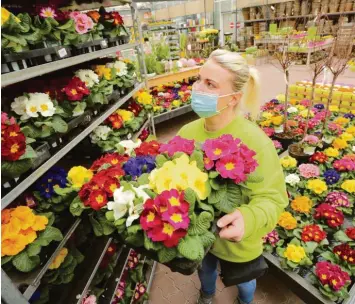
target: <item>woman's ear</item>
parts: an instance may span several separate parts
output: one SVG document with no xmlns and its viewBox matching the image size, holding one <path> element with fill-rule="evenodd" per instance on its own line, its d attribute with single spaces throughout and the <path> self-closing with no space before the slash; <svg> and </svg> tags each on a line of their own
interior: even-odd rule
<svg viewBox="0 0 355 304">
<path fill-rule="evenodd" d="M 238 105 L 241 99 L 242 93 L 240 92 L 235 93 L 233 96 L 232 94 L 232 99 L 230 100 L 229 105 L 234 107 Z"/>
</svg>

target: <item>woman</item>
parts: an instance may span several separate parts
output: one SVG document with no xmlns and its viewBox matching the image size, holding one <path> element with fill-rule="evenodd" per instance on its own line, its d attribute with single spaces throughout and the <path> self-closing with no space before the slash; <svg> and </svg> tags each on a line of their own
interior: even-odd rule
<svg viewBox="0 0 355 304">
<path fill-rule="evenodd" d="M 220 229 L 219 236 L 208 254 L 203 261 L 199 274 L 202 288 L 198 304 L 211 304 L 216 289 L 217 269 L 218 260 L 231 262 L 235 265 L 243 266 L 247 262 L 254 260 L 261 256 L 263 250 L 261 238 L 274 229 L 281 213 L 288 203 L 288 199 L 283 174 L 276 151 L 272 142 L 257 125 L 244 118 L 241 110 L 247 110 L 254 119 L 257 115 L 260 107 L 258 96 L 259 83 L 256 70 L 248 66 L 245 60 L 238 54 L 223 50 L 215 50 L 200 71 L 199 79 L 194 83 L 192 91 L 192 108 L 201 118 L 185 126 L 180 130 L 179 135 L 187 139 L 192 139 L 203 143 L 206 139 L 219 137 L 224 134 L 231 134 L 234 138 L 238 138 L 251 149 L 257 153 L 255 157 L 259 165 L 255 173 L 264 178 L 262 182 L 246 185 L 249 191 L 243 192 L 243 198 L 240 206 L 236 211 L 221 218 L 217 224 Z M 237 303 L 252 303 L 256 287 L 256 279 L 237 285 L 239 291 Z"/>
</svg>

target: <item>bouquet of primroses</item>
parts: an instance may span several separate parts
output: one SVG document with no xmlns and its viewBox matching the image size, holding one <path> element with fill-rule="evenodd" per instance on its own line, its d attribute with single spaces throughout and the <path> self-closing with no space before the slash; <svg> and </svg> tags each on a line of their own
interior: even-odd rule
<svg viewBox="0 0 355 304">
<path fill-rule="evenodd" d="M 263 246 L 265 251 L 271 253 L 275 250 L 277 245 L 280 240 L 278 233 L 276 230 L 273 230 L 265 236 L 263 238 Z"/>
<path fill-rule="evenodd" d="M 332 206 L 326 203 L 322 203 L 317 206 L 313 215 L 313 218 L 323 224 L 324 224 L 325 230 L 329 231 L 330 232 L 334 230 L 334 229 L 338 230 L 343 223 L 344 221 L 344 216 L 343 212 Z"/>
<path fill-rule="evenodd" d="M 281 260 L 280 262 L 282 268 L 290 270 L 295 271 L 301 266 L 310 266 L 313 264 L 311 260 L 307 255 L 306 249 L 302 246 L 300 241 L 296 238 L 294 238 L 283 248 L 283 242 L 279 243 L 276 251 L 279 256 Z"/>
<path fill-rule="evenodd" d="M 135 100 L 136 98 L 137 103 L 144 107 L 147 111 L 152 110 L 155 103 L 153 96 L 148 90 L 143 90 L 142 88 L 135 96 Z"/>
<path fill-rule="evenodd" d="M 65 133 L 68 129 L 68 125 L 63 119 L 66 115 L 62 107 L 59 106 L 57 100 L 52 100 L 48 94 L 42 93 L 29 93 L 18 97 L 11 104 L 11 109 L 19 119 L 22 132 L 27 136 L 33 138 L 44 138 L 48 137 L 54 133 Z"/>
<path fill-rule="evenodd" d="M 1 117 L 1 139 L 2 143 L 1 148 L 1 174 L 3 178 L 14 178 L 18 177 L 25 172 L 31 168 L 33 159 L 37 156 L 30 144 L 36 140 L 31 139 L 33 138 L 26 137 L 13 117 L 9 118 L 5 112 L 2 112 Z"/>
<path fill-rule="evenodd" d="M 323 133 L 324 134 L 322 139 L 325 143 L 329 144 L 333 144 L 332 143 L 336 137 L 337 137 L 342 133 L 343 129 L 341 126 L 333 122 L 329 122 L 326 128 Z"/>
<path fill-rule="evenodd" d="M 286 211 L 285 211 L 281 213 L 281 214 L 277 224 L 276 230 L 279 236 L 283 239 L 293 238 L 295 236 L 293 232 L 298 226 L 298 222 L 296 217 L 293 216 L 290 212 Z"/>
<path fill-rule="evenodd" d="M 322 253 L 321 256 L 325 259 L 331 262 L 341 266 L 341 268 L 345 271 L 349 273 L 349 275 L 354 276 L 355 274 L 355 249 L 352 248 L 349 244 L 350 243 L 344 243 L 333 247 L 332 251 L 327 251 Z"/>
<path fill-rule="evenodd" d="M 353 211 L 353 207 L 354 203 L 352 198 L 347 194 L 345 192 L 337 191 L 333 191 L 328 193 L 324 203 L 326 203 L 337 209 L 341 210 L 344 214 L 347 214 L 352 215 Z"/>
<path fill-rule="evenodd" d="M 313 279 L 314 284 L 318 286 L 319 291 L 325 296 L 333 301 L 337 301 L 347 299 L 349 295 L 347 290 L 349 285 L 351 284 L 351 280 L 349 274 L 341 269 L 341 267 L 327 261 L 321 261 L 316 264 L 313 271 L 314 274 Z"/>
<path fill-rule="evenodd" d="M 40 265 L 40 256 L 39 255 L 43 247 L 47 246 L 53 241 L 61 241 L 63 237 L 59 229 L 52 226 L 54 222 L 54 215 L 51 213 L 35 213 L 33 210 L 26 206 L 19 206 L 15 208 L 4 209 L 1 214 L 2 218 L 2 222 L 1 226 L 2 234 L 1 240 L 2 244 L 1 248 L 2 264 L 6 267 L 11 265 L 21 272 L 29 272 Z"/>
<path fill-rule="evenodd" d="M 116 77 L 116 81 L 115 79 L 114 85 L 117 85 L 118 88 L 124 88 L 122 89 L 130 88 L 134 85 L 135 81 L 135 67 L 133 63 L 129 60 L 127 59 L 117 59 L 113 62 L 105 64 L 107 68 L 110 68 L 114 70 Z"/>
</svg>

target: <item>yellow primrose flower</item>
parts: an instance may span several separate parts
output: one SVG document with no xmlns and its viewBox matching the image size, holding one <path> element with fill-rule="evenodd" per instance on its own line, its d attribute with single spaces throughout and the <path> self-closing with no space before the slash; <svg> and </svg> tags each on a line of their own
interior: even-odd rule
<svg viewBox="0 0 355 304">
<path fill-rule="evenodd" d="M 335 148 L 330 147 L 326 149 L 325 148 L 324 153 L 329 157 L 338 157 L 339 155 L 339 150 Z"/>
<path fill-rule="evenodd" d="M 154 112 L 160 112 L 162 110 L 162 106 L 154 106 L 153 108 Z"/>
<path fill-rule="evenodd" d="M 289 244 L 286 249 L 284 253 L 284 257 L 288 260 L 289 260 L 295 263 L 300 263 L 302 259 L 303 259 L 307 256 L 306 255 L 304 248 L 300 246 L 297 246 L 293 244 Z"/>
<path fill-rule="evenodd" d="M 68 173 L 68 180 L 70 181 L 74 188 L 79 189 L 86 183 L 90 181 L 93 176 L 93 172 L 90 170 L 89 170 L 82 166 L 73 166 Z"/>
<path fill-rule="evenodd" d="M 343 117 L 339 117 L 333 121 L 335 122 L 333 123 L 340 125 L 340 126 L 344 126 L 348 124 L 350 121 L 350 119 Z"/>
<path fill-rule="evenodd" d="M 344 132 L 345 133 L 341 134 L 340 138 L 343 140 L 347 141 L 345 142 L 353 141 L 354 139 L 354 135 L 350 134 L 352 133 Z"/>
<path fill-rule="evenodd" d="M 270 119 L 266 119 L 268 120 L 265 120 L 261 122 L 260 121 L 260 126 L 265 127 L 270 127 L 270 126 L 272 122 Z"/>
<path fill-rule="evenodd" d="M 355 180 L 346 180 L 342 183 L 341 188 L 344 190 L 350 193 L 355 193 Z"/>
<path fill-rule="evenodd" d="M 284 229 L 291 230 L 297 227 L 297 222 L 296 218 L 294 218 L 290 212 L 282 212 L 278 221 L 278 225 L 284 228 Z"/>
<path fill-rule="evenodd" d="M 332 112 L 339 112 L 339 106 L 334 105 L 330 105 L 329 110 Z"/>
<path fill-rule="evenodd" d="M 347 148 L 348 146 L 347 142 L 343 139 L 339 138 L 337 138 L 333 141 L 332 146 L 336 149 L 341 150 Z"/>
<path fill-rule="evenodd" d="M 346 129 L 346 133 L 348 133 L 354 136 L 355 136 L 355 126 L 351 126 Z"/>
<path fill-rule="evenodd" d="M 60 266 L 64 261 L 68 253 L 68 249 L 66 248 L 62 248 L 58 254 L 54 259 L 50 265 L 49 268 L 50 270 L 57 269 L 60 267 Z"/>
<path fill-rule="evenodd" d="M 296 105 L 296 107 L 299 111 L 303 111 L 306 110 L 306 107 L 302 105 Z"/>
<path fill-rule="evenodd" d="M 133 112 L 127 110 L 121 109 L 120 109 L 116 111 L 117 114 L 121 116 L 122 120 L 125 122 L 131 121 L 134 117 L 134 116 Z"/>
<path fill-rule="evenodd" d="M 111 80 L 112 75 L 111 74 L 111 68 L 108 68 L 104 65 L 97 65 L 95 71 L 99 76 L 100 78 L 104 78 L 103 77 L 107 80 Z"/>
<path fill-rule="evenodd" d="M 306 118 L 308 114 L 308 109 L 304 110 L 303 109 L 300 113 L 300 115 L 304 118 Z M 315 115 L 313 111 L 309 111 L 309 117 L 311 118 L 315 116 L 313 115 Z"/>
<path fill-rule="evenodd" d="M 263 118 L 269 119 L 274 115 L 272 113 L 268 112 L 263 112 L 262 115 Z"/>
<path fill-rule="evenodd" d="M 290 156 L 286 156 L 281 159 L 280 158 L 280 162 L 283 168 L 295 168 L 297 165 L 297 160 L 294 158 Z"/>
<path fill-rule="evenodd" d="M 1 8 L 1 26 L 7 22 L 10 17 L 11 13 L 6 9 L 2 7 Z"/>
<path fill-rule="evenodd" d="M 200 170 L 197 166 L 195 161 L 190 161 L 189 157 L 185 154 L 172 161 L 166 161 L 161 168 L 153 170 L 149 176 L 150 186 L 153 190 L 159 194 L 166 190 L 176 189 L 180 191 L 186 190 L 188 188 L 194 190 L 198 197 L 202 200 L 207 198 L 208 192 L 208 175 Z"/>
<path fill-rule="evenodd" d="M 296 211 L 299 212 L 307 214 L 311 211 L 313 203 L 311 199 L 309 197 L 305 196 L 297 196 L 291 203 L 291 208 Z"/>
<path fill-rule="evenodd" d="M 147 105 L 151 105 L 153 101 L 153 99 L 152 95 L 145 91 L 141 92 L 139 92 L 137 96 L 137 100 L 140 104 Z"/>
<path fill-rule="evenodd" d="M 314 180 L 309 180 L 307 183 L 307 188 L 317 194 L 321 194 L 326 191 L 328 190 L 327 186 L 325 182 L 319 179 L 312 179 Z"/>
<path fill-rule="evenodd" d="M 279 115 L 277 116 L 275 116 L 271 117 L 271 121 L 274 125 L 278 126 L 282 124 L 283 122 L 283 116 Z"/>
<path fill-rule="evenodd" d="M 174 100 L 172 103 L 173 106 L 175 107 L 179 107 L 181 105 L 181 101 L 179 100 Z"/>
</svg>

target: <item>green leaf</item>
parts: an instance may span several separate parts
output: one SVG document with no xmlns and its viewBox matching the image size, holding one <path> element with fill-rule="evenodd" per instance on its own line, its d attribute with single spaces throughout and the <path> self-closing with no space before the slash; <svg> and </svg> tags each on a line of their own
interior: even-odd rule
<svg viewBox="0 0 355 304">
<path fill-rule="evenodd" d="M 26 249 L 28 256 L 30 257 L 38 255 L 41 251 L 42 246 L 38 244 L 32 243 L 28 245 Z"/>
<path fill-rule="evenodd" d="M 288 259 L 287 264 L 288 266 L 293 269 L 298 267 L 299 265 L 298 264 L 293 262 L 289 260 Z"/>
<path fill-rule="evenodd" d="M 13 36 L 15 35 L 8 35 L 4 33 L 2 33 L 2 36 L 8 40 L 15 43 L 21 45 L 21 46 L 25 46 L 27 45 L 27 41 L 21 36 L 19 35 Z"/>
<path fill-rule="evenodd" d="M 1 257 L 1 266 L 2 266 L 9 262 L 13 259 L 14 256 L 3 256 L 5 257 Z"/>
<path fill-rule="evenodd" d="M 158 251 L 158 258 L 160 263 L 167 263 L 174 259 L 177 255 L 177 251 L 176 248 L 170 248 L 164 247 Z"/>
<path fill-rule="evenodd" d="M 85 208 L 84 204 L 81 201 L 79 196 L 78 196 L 74 198 L 74 199 L 71 203 L 69 209 L 72 215 L 75 216 L 80 216 L 84 210 Z"/>
<path fill-rule="evenodd" d="M 67 132 L 68 128 L 68 126 L 66 122 L 59 116 L 58 115 L 54 115 L 52 119 L 52 126 L 55 131 L 59 133 L 63 133 Z"/>
<path fill-rule="evenodd" d="M 301 246 L 300 240 L 296 239 L 298 238 L 293 238 L 290 242 L 290 244 L 293 244 L 297 246 Z"/>
<path fill-rule="evenodd" d="M 212 205 L 214 205 L 220 202 L 225 195 L 226 195 L 227 191 L 227 187 L 222 187 L 218 190 L 211 190 L 211 193 L 209 197 L 208 198 L 208 203 Z"/>
<path fill-rule="evenodd" d="M 145 173 L 143 174 L 139 177 L 137 181 L 138 181 L 139 185 L 144 185 L 149 184 L 149 174 L 147 173 Z"/>
<path fill-rule="evenodd" d="M 126 223 L 126 218 L 122 218 L 117 220 L 114 222 L 114 225 L 117 226 L 115 227 L 120 226 Z"/>
<path fill-rule="evenodd" d="M 75 23 L 74 25 L 74 21 L 73 19 L 69 19 L 66 23 L 62 25 L 57 27 L 57 29 L 62 30 L 67 30 L 71 28 L 72 27 L 74 27 Z"/>
<path fill-rule="evenodd" d="M 299 239 L 301 239 L 302 229 L 294 229 L 292 233 L 293 233 L 293 235 L 297 237 Z"/>
<path fill-rule="evenodd" d="M 341 230 L 337 231 L 334 235 L 334 239 L 341 242 L 350 242 L 353 240 L 349 238 L 343 230 Z"/>
<path fill-rule="evenodd" d="M 70 251 L 71 255 L 75 258 L 78 263 L 78 264 L 82 263 L 85 258 L 83 254 L 76 248 L 72 248 Z"/>
<path fill-rule="evenodd" d="M 102 236 L 103 234 L 103 228 L 99 222 L 95 219 L 93 215 L 90 215 L 89 218 L 89 220 L 93 228 L 93 230 L 96 236 Z"/>
<path fill-rule="evenodd" d="M 45 230 L 41 232 L 40 231 L 38 238 L 31 244 L 35 244 L 34 243 L 42 246 L 46 246 L 50 244 L 53 241 L 61 241 L 63 238 L 63 236 L 60 230 L 52 226 L 47 226 Z"/>
<path fill-rule="evenodd" d="M 135 224 L 137 225 L 133 225 L 127 228 L 128 235 L 129 234 L 137 234 L 140 230 L 141 232 L 142 228 L 140 224 Z"/>
<path fill-rule="evenodd" d="M 26 137 L 35 138 L 33 139 L 41 137 L 41 130 L 32 125 L 25 125 L 25 126 L 21 128 L 21 130 L 24 134 Z"/>
<path fill-rule="evenodd" d="M 20 158 L 20 160 L 25 159 L 29 159 L 36 158 L 37 156 L 37 154 L 33 148 L 29 145 L 27 145 L 26 148 L 25 152 Z"/>
<path fill-rule="evenodd" d="M 134 246 L 135 247 L 142 247 L 144 244 L 144 237 L 142 233 L 138 233 L 134 235 L 130 235 L 124 240 L 128 243 Z"/>
<path fill-rule="evenodd" d="M 163 155 L 161 154 L 157 156 L 155 161 L 156 163 L 157 168 L 161 168 L 164 164 L 164 163 L 168 161 L 168 159 Z"/>
<path fill-rule="evenodd" d="M 305 251 L 308 253 L 313 253 L 318 246 L 318 243 L 316 242 L 306 242 Z"/>
<path fill-rule="evenodd" d="M 144 247 L 148 250 L 152 250 L 156 251 L 160 250 L 163 246 L 162 244 L 158 242 L 153 242 L 144 232 Z"/>
<path fill-rule="evenodd" d="M 35 256 L 29 257 L 26 251 L 23 251 L 17 255 L 13 258 L 12 263 L 16 269 L 22 272 L 30 272 L 40 264 L 40 260 L 39 256 Z"/>
<path fill-rule="evenodd" d="M 210 183 L 212 189 L 215 190 L 219 190 L 221 188 L 221 184 L 218 179 L 209 179 L 209 183 Z M 224 182 L 223 187 L 225 184 Z"/>
<path fill-rule="evenodd" d="M 7 161 L 1 161 L 1 175 L 4 177 L 14 178 L 18 177 L 22 174 L 29 170 L 32 166 L 32 160 L 30 159 L 25 159 L 21 160 L 18 160 L 13 162 Z"/>
<path fill-rule="evenodd" d="M 219 210 L 225 213 L 230 213 L 236 210 L 237 207 L 241 204 L 242 200 L 242 195 L 240 187 L 237 185 L 232 181 L 228 181 L 227 185 L 227 189 L 224 195 L 216 205 L 215 207 Z"/>
<path fill-rule="evenodd" d="M 87 106 L 88 105 L 84 102 L 78 102 L 74 109 L 73 110 L 73 116 L 75 117 L 79 116 L 83 114 Z"/>
<path fill-rule="evenodd" d="M 203 259 L 204 255 L 204 248 L 202 243 L 199 237 L 197 236 L 191 236 L 187 235 L 185 238 L 181 239 L 178 245 L 178 252 L 184 257 L 190 260 L 196 261 L 200 261 Z"/>
<path fill-rule="evenodd" d="M 211 213 L 211 214 L 214 218 L 215 213 L 214 212 L 214 208 L 210 205 L 203 203 L 199 201 L 198 204 L 199 208 L 210 213 Z"/>
<path fill-rule="evenodd" d="M 190 159 L 190 161 L 196 161 L 197 166 L 200 170 L 204 170 L 204 169 L 203 152 L 201 151 L 196 151 L 196 150 L 191 154 Z"/>
<path fill-rule="evenodd" d="M 103 229 L 103 234 L 105 235 L 109 235 L 113 233 L 116 229 L 114 223 L 107 220 L 104 214 L 100 213 L 98 215 L 98 220 L 100 224 Z"/>
<path fill-rule="evenodd" d="M 66 275 L 62 277 L 62 284 L 67 284 L 71 282 L 74 278 L 74 273 L 73 273 Z"/>
<path fill-rule="evenodd" d="M 212 179 L 213 179 L 219 176 L 219 172 L 215 171 L 210 171 L 209 174 L 209 178 Z"/>
<path fill-rule="evenodd" d="M 114 212 L 112 211 L 107 211 L 105 214 L 106 219 L 109 221 L 113 222 L 115 221 L 114 216 Z"/>
<path fill-rule="evenodd" d="M 322 253 L 321 252 L 321 256 L 328 261 L 333 262 L 331 263 L 336 263 L 336 258 L 334 253 L 327 251 Z"/>
<path fill-rule="evenodd" d="M 200 234 L 200 238 L 204 248 L 210 248 L 208 247 L 212 246 L 216 239 L 215 235 L 212 232 L 208 231 L 201 235 Z"/>
<path fill-rule="evenodd" d="M 71 187 L 63 188 L 62 188 L 58 186 L 54 186 L 53 188 L 55 193 L 58 195 L 62 196 L 66 196 L 74 191 L 73 190 Z"/>
<path fill-rule="evenodd" d="M 191 188 L 187 188 L 184 192 L 184 197 L 185 201 L 189 203 L 189 212 L 190 214 L 194 211 L 195 207 L 196 197 L 195 193 Z"/>
</svg>

